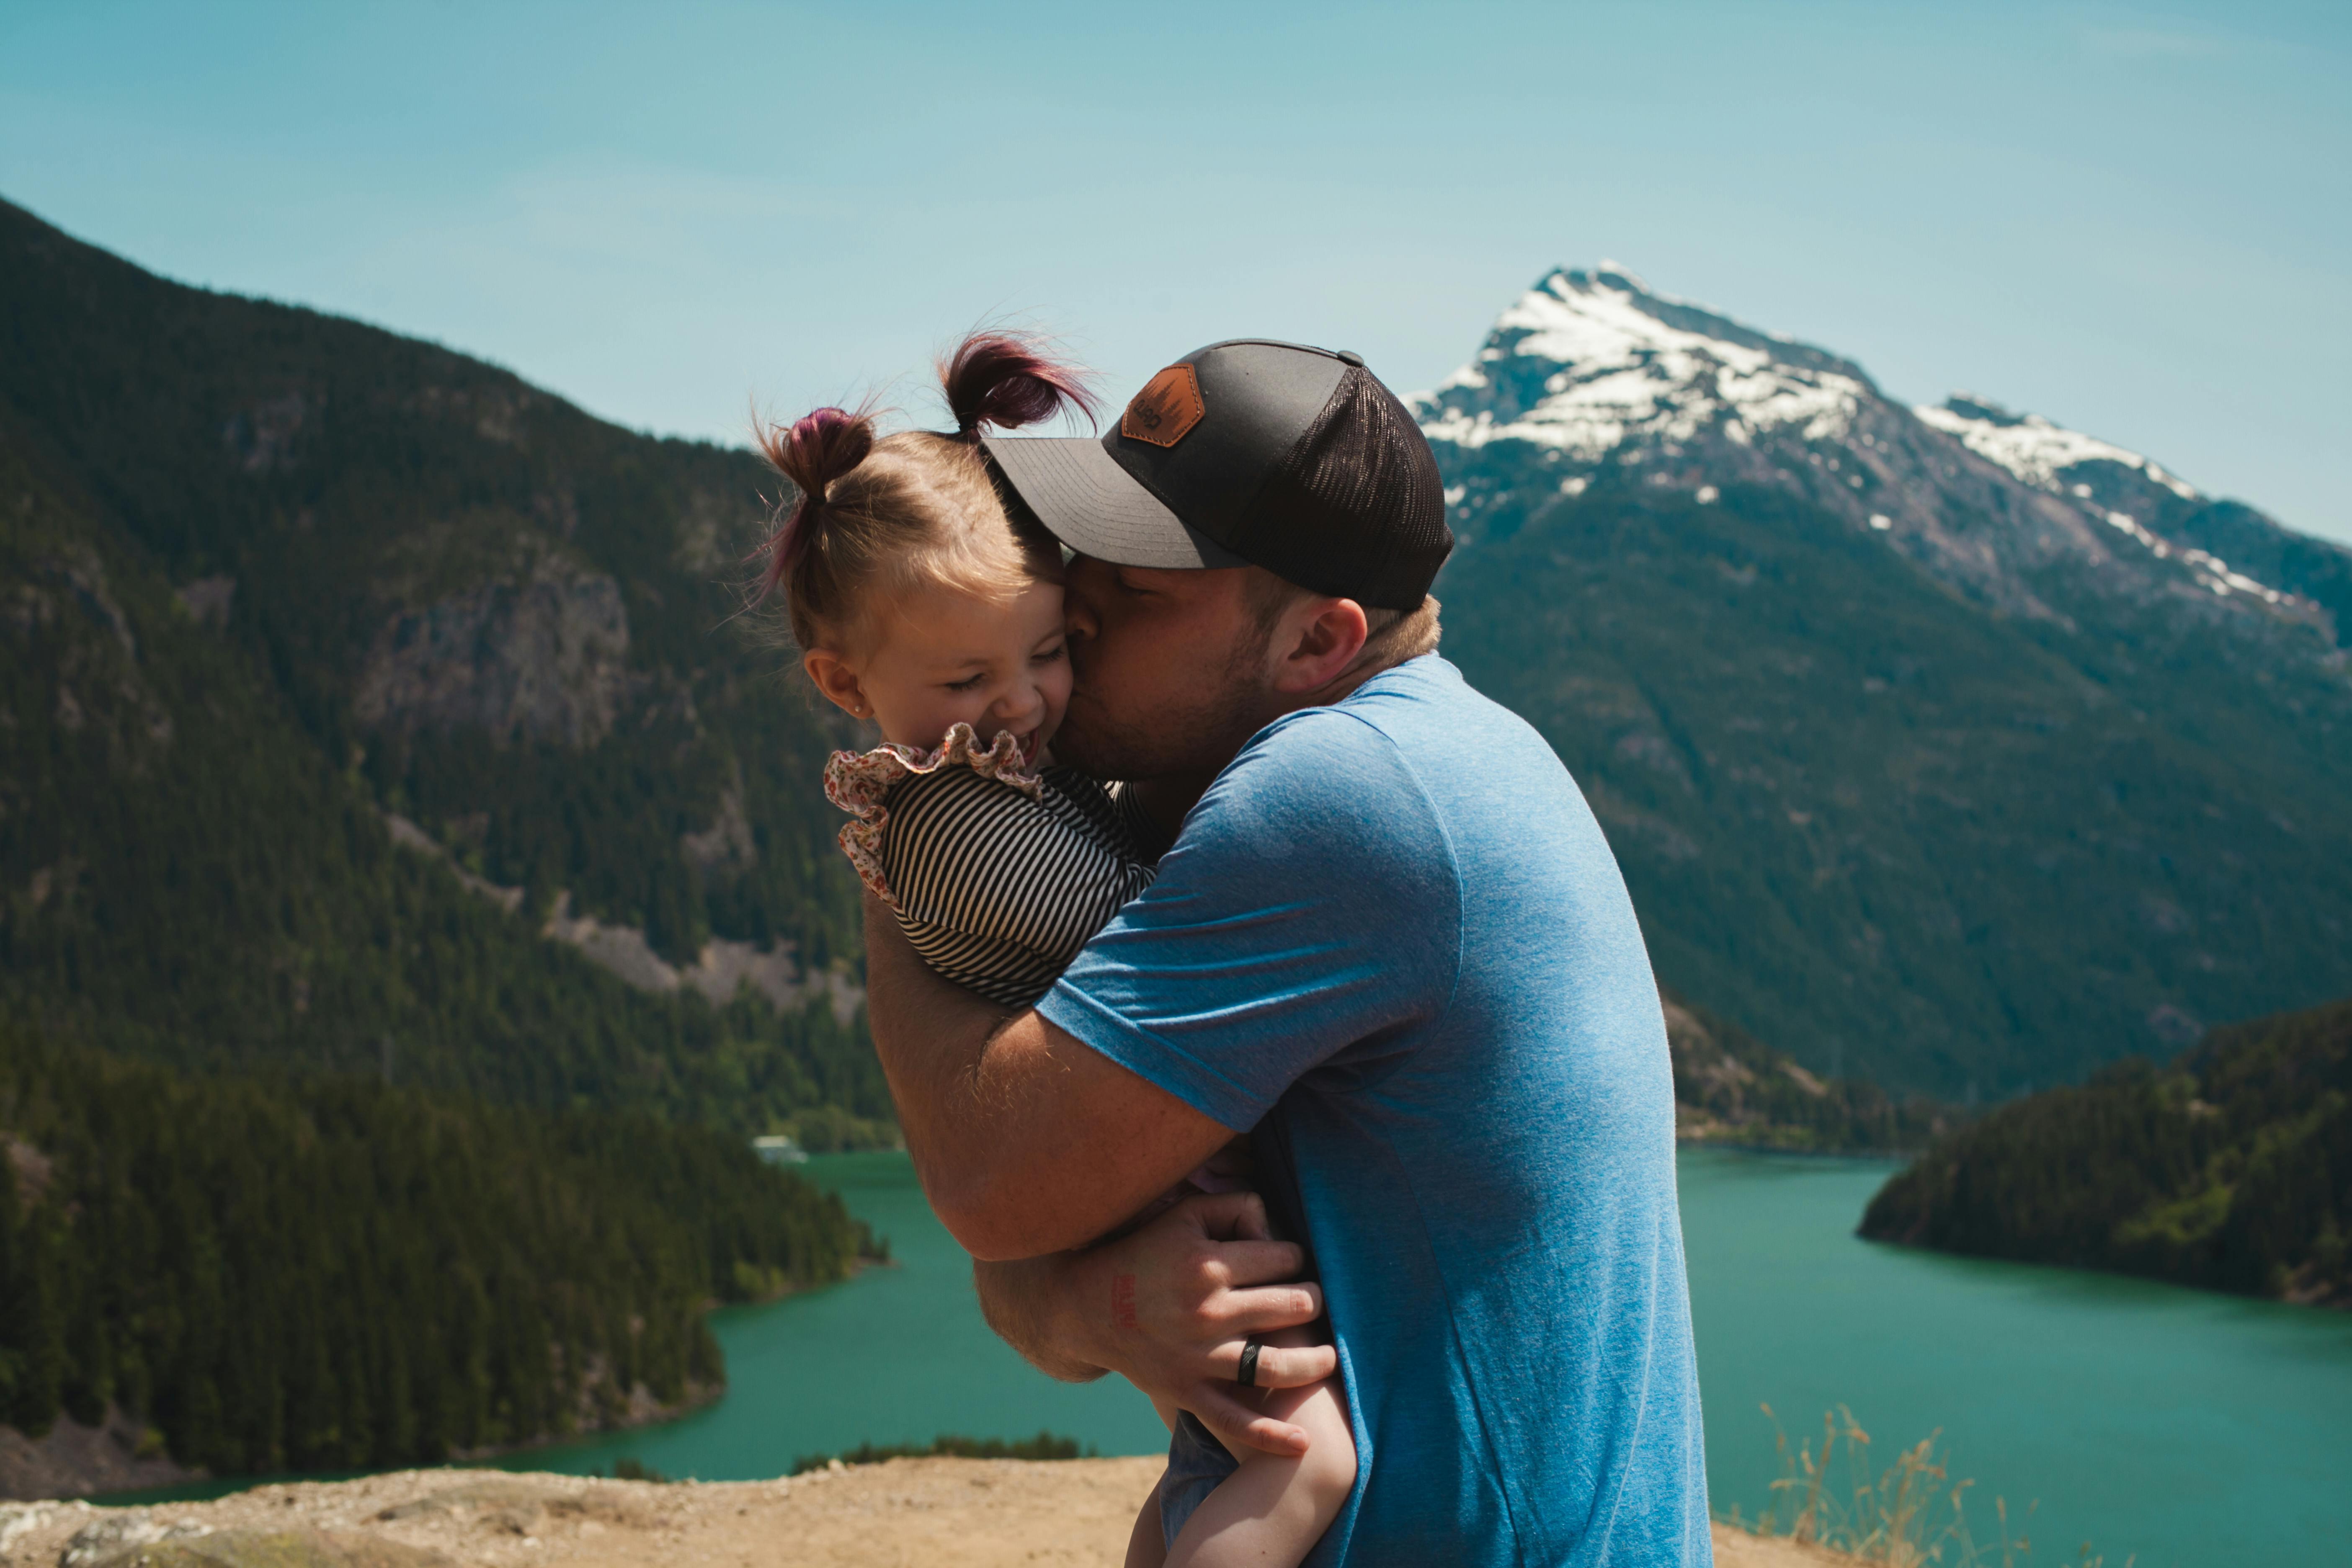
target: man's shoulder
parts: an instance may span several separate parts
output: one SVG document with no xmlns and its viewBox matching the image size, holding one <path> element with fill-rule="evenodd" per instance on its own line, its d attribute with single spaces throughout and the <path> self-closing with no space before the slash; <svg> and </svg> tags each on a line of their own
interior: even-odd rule
<svg viewBox="0 0 2352 1568">
<path fill-rule="evenodd" d="M 1448 666 L 1441 671 L 1386 670 L 1339 703 L 1290 712 L 1260 730 L 1220 775 L 1186 819 L 1178 847 L 1242 849 L 1254 858 L 1281 860 L 1286 872 L 1301 869 L 1298 857 L 1318 855 L 1369 870 L 1371 865 L 1445 855 L 1445 836 L 1423 776 L 1430 771 L 1429 722 L 1405 721 L 1399 704 L 1423 704 L 1442 697 L 1444 683 L 1469 693 Z"/>
<path fill-rule="evenodd" d="M 1335 705 L 1298 710 L 1275 721 L 1258 733 L 1237 759 L 1268 764 L 1261 778 L 1316 793 L 1349 790 L 1390 767 L 1439 789 L 1462 771 L 1465 757 L 1479 758 L 1481 767 L 1516 763 L 1557 768 L 1551 749 L 1523 719 L 1472 687 L 1451 663 L 1433 652 L 1381 671 Z"/>
<path fill-rule="evenodd" d="M 1467 717 L 1475 706 L 1487 705 L 1450 664 L 1432 653 L 1377 673 L 1337 703 L 1298 710 L 1271 721 L 1243 749 L 1243 757 L 1262 752 L 1310 754 L 1335 750 L 1379 750 L 1414 743 L 1427 729 Z"/>
<path fill-rule="evenodd" d="M 1377 709 L 1362 701 L 1361 690 L 1339 704 L 1295 710 L 1269 723 L 1252 737 L 1219 777 L 1205 798 L 1228 805 L 1244 804 L 1255 812 L 1322 809 L 1317 803 L 1339 798 L 1366 803 L 1410 787 L 1412 771 L 1405 757 L 1415 737 Z"/>
</svg>

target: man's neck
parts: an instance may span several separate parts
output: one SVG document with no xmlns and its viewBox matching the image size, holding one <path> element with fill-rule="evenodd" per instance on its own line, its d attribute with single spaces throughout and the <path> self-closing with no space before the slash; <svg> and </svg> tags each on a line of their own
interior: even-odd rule
<svg viewBox="0 0 2352 1568">
<path fill-rule="evenodd" d="M 1166 838 L 1171 841 L 1177 836 L 1187 814 L 1204 793 L 1222 768 L 1207 773 L 1188 773 L 1130 782 L 1127 787 L 1140 806 L 1161 829 Z"/>
<path fill-rule="evenodd" d="M 1279 700 L 1255 719 L 1236 740 L 1234 749 L 1210 768 L 1133 781 L 1128 786 L 1139 805 L 1173 838 L 1180 831 L 1185 816 L 1252 735 L 1289 712 L 1339 704 L 1374 677 L 1396 667 L 1392 662 L 1359 666 L 1315 690 Z"/>
</svg>

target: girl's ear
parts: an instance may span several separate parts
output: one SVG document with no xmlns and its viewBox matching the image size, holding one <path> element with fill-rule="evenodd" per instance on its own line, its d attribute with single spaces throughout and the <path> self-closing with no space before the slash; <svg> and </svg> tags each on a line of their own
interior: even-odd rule
<svg viewBox="0 0 2352 1568">
<path fill-rule="evenodd" d="M 804 651 L 803 662 L 804 670 L 822 693 L 845 711 L 860 718 L 871 718 L 871 706 L 863 691 L 856 671 L 835 652 L 822 647 Z"/>
</svg>

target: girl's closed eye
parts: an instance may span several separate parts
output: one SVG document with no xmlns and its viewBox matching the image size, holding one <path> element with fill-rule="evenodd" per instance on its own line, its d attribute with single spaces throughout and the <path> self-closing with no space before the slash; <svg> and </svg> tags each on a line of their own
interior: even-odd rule
<svg viewBox="0 0 2352 1568">
<path fill-rule="evenodd" d="M 981 445 L 982 429 L 1009 430 L 1065 410 L 1093 411 L 1078 371 L 999 333 L 971 337 L 942 367 L 941 386 L 957 426 L 953 434 L 908 430 L 881 436 L 871 412 L 827 408 L 760 433 L 762 451 L 796 493 L 772 540 L 761 591 L 782 590 L 803 668 L 823 695 L 855 718 L 873 722 L 889 745 L 928 752 L 943 747 L 958 724 L 971 727 L 982 752 L 1011 731 L 1032 760 L 1044 754 L 1066 710 L 1075 649 L 1066 651 L 1062 550 L 1037 524 L 1013 517 Z"/>
</svg>

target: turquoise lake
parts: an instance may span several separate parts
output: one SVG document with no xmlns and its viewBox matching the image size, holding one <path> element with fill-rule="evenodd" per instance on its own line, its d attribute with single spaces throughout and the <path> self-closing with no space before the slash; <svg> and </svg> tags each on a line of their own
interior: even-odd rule
<svg viewBox="0 0 2352 1568">
<path fill-rule="evenodd" d="M 1822 1411 L 1843 1403 L 1872 1435 L 1880 1458 L 1940 1428 L 1955 1477 L 1975 1479 L 1968 1511 L 1980 1541 L 1992 1533 L 1992 1499 L 2006 1498 L 2013 1519 L 2031 1502 L 2032 1563 L 2072 1563 L 2086 1541 L 2112 1565 L 2352 1563 L 2352 1318 L 2105 1277 L 1960 1259 L 1864 1244 L 1850 1232 L 1888 1166 L 1703 1151 L 1685 1152 L 1679 1165 L 1715 1509 L 1759 1512 L 1779 1471 L 1766 1402 L 1795 1434 L 1818 1432 Z M 891 1239 L 897 1262 L 835 1288 L 717 1318 L 732 1385 L 721 1403 L 672 1425 L 510 1458 L 511 1468 L 587 1471 L 628 1454 L 671 1476 L 750 1479 L 786 1472 L 798 1456 L 940 1435 L 1026 1436 L 1046 1427 L 1113 1454 L 1157 1452 L 1164 1436 L 1147 1403 L 1121 1383 L 1063 1386 L 1034 1373 L 992 1337 L 980 1319 L 962 1255 L 928 1213 L 903 1154 L 820 1157 L 803 1169 Z"/>
</svg>

